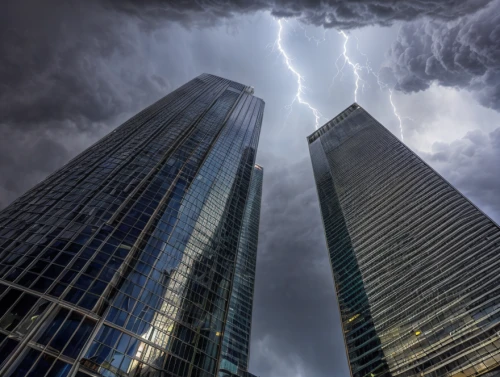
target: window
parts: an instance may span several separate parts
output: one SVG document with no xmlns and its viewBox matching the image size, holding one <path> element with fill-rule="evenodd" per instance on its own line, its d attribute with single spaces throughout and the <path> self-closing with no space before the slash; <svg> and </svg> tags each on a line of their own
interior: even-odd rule
<svg viewBox="0 0 500 377">
<path fill-rule="evenodd" d="M 24 293 L 21 297 L 12 307 L 8 309 L 0 321 L 0 328 L 9 331 L 13 330 L 25 316 L 37 301 L 37 297 L 30 294 Z"/>
</svg>

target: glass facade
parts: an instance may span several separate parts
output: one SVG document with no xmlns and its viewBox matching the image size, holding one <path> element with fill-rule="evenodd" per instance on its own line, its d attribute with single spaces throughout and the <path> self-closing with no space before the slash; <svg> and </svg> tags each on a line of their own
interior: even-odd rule
<svg viewBox="0 0 500 377">
<path fill-rule="evenodd" d="M 217 375 L 232 293 L 233 281 L 239 273 L 238 261 L 253 258 L 245 234 L 256 224 L 246 219 L 248 208 L 260 207 L 260 196 L 252 188 L 259 179 L 254 167 L 264 107 L 263 101 L 253 96 L 253 88 L 204 73 L 136 115 L 22 196 L 0 213 L 0 375 L 8 377 L 20 376 L 79 376 L 213 377 Z"/>
<path fill-rule="evenodd" d="M 248 373 L 249 351 L 253 297 L 257 251 L 261 196 L 262 192 L 263 170 L 261 166 L 256 165 L 252 176 L 247 204 L 244 213 L 238 248 L 235 271 L 225 329 L 223 336 L 222 349 L 220 364 L 219 377 L 246 376 L 253 376 Z"/>
<path fill-rule="evenodd" d="M 341 316 L 345 341 L 352 377 L 401 376 L 455 377 L 500 375 L 500 228 L 357 104 L 353 105 L 308 137 L 309 146 Z"/>
</svg>

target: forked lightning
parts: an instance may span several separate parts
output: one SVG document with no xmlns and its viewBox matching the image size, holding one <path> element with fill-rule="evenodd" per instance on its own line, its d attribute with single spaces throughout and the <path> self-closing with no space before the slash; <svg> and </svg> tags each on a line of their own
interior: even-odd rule
<svg viewBox="0 0 500 377">
<path fill-rule="evenodd" d="M 296 100 L 301 104 L 307 106 L 314 116 L 315 118 L 315 128 L 318 129 L 319 127 L 319 122 L 322 116 L 319 111 L 308 102 L 303 99 L 302 96 L 305 88 L 303 84 L 304 80 L 303 76 L 293 67 L 291 63 L 291 59 L 285 50 L 282 44 L 282 36 L 283 28 L 282 21 L 280 18 L 278 21 L 279 29 L 277 38 L 275 43 L 280 53 L 283 57 L 288 70 L 294 74 L 297 80 L 297 91 L 295 95 L 291 104 L 289 105 L 291 109 Z"/>
</svg>

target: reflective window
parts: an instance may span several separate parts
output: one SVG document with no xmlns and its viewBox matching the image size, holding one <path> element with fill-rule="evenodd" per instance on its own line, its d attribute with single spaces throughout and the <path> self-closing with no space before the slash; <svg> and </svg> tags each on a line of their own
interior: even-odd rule
<svg viewBox="0 0 500 377">
<path fill-rule="evenodd" d="M 3 316 L 0 321 L 0 328 L 9 331 L 13 330 L 24 317 L 33 306 L 37 302 L 38 298 L 28 293 L 24 293 L 16 302 L 13 306 L 9 308 Z"/>
<path fill-rule="evenodd" d="M 18 341 L 15 340 L 10 338 L 6 338 L 6 337 L 0 334 L 0 338 L 4 338 L 3 339 L 0 343 L 0 367 L 3 363 L 16 347 L 18 345 Z"/>
<path fill-rule="evenodd" d="M 28 376 L 29 371 L 35 364 L 40 354 L 40 352 L 29 347 L 19 358 L 17 362 L 17 367 L 7 376 L 12 377 L 24 377 Z"/>
<path fill-rule="evenodd" d="M 247 253 L 252 260 L 252 250 L 238 251 L 239 241 L 249 237 L 250 225 L 245 225 L 244 217 L 263 113 L 264 103 L 248 93 L 245 86 L 204 73 L 135 116 L 77 157 L 0 213 L 0 278 L 22 288 L 6 288 L 0 286 L 0 335 L 5 335 L 0 344 L 7 354 L 21 339 L 24 349 L 17 353 L 26 365 L 16 364 L 17 360 L 8 361 L 14 375 L 66 376 L 73 363 L 82 365 L 80 374 L 91 371 L 103 376 L 163 376 L 169 371 L 178 376 L 215 376 L 217 358 L 223 342 L 221 336 L 229 300 L 239 302 L 230 292 L 238 253 Z M 239 338 L 234 325 L 233 339 L 239 339 L 238 347 L 249 347 L 246 337 Z M 254 282 L 239 283 L 234 291 L 248 291 Z M 250 319 L 251 304 L 240 312 L 245 316 L 244 327 Z M 237 275 L 253 273 L 251 268 L 239 271 Z M 76 360 L 84 349 L 88 349 L 82 360 Z M 98 334 L 92 337 L 97 322 L 100 327 Z"/>
</svg>

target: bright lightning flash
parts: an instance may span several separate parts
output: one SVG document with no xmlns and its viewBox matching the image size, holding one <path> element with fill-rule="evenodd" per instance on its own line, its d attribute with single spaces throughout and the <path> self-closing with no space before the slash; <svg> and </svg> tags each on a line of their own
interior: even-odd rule
<svg viewBox="0 0 500 377">
<path fill-rule="evenodd" d="M 283 29 L 282 20 L 280 19 L 278 20 L 279 30 L 278 35 L 275 43 L 280 53 L 283 57 L 288 70 L 294 74 L 297 80 L 297 91 L 291 104 L 289 105 L 291 109 L 295 101 L 297 101 L 301 104 L 307 106 L 314 116 L 315 118 L 315 128 L 318 129 L 319 127 L 319 122 L 322 116 L 318 110 L 312 106 L 309 102 L 305 101 L 302 97 L 305 88 L 303 83 L 304 79 L 302 75 L 293 67 L 291 63 L 291 59 L 284 49 L 282 45 L 282 33 Z"/>
<path fill-rule="evenodd" d="M 397 111 L 397 109 L 393 102 L 392 97 L 392 93 L 393 93 L 391 89 L 389 89 L 389 100 L 391 105 L 393 109 L 394 114 L 398 120 L 399 121 L 399 125 L 401 137 L 401 141 L 404 141 L 403 128 L 402 120 L 400 116 Z"/>
<path fill-rule="evenodd" d="M 398 119 L 400 132 L 402 141 L 404 141 L 402 116 L 400 116 L 394 103 L 392 97 L 393 92 L 386 83 L 382 82 L 378 74 L 374 72 L 369 63 L 367 58 L 365 65 L 361 65 L 358 63 L 354 64 L 350 58 L 347 51 L 347 46 L 349 39 L 349 37 L 343 30 L 338 33 L 341 34 L 344 39 L 343 50 L 342 54 L 338 57 L 335 63 L 337 68 L 337 72 L 332 80 L 332 85 L 339 75 L 343 76 L 343 70 L 346 64 L 350 66 L 355 76 L 355 83 L 354 98 L 357 103 L 357 94 L 360 82 L 364 81 L 361 78 L 360 73 L 364 70 L 373 75 L 377 80 L 380 90 L 388 89 L 389 93 L 389 101 L 392 107 L 394 115 Z M 338 62 L 341 57 L 345 58 L 342 67 L 338 67 Z M 366 57 L 359 49 L 359 44 L 356 47 L 360 54 Z M 364 87 L 364 83 L 363 84 L 362 90 Z"/>
<path fill-rule="evenodd" d="M 337 68 L 337 72 L 332 81 L 332 85 L 339 74 L 343 75 L 343 70 L 347 63 L 351 67 L 355 76 L 355 84 L 354 97 L 354 101 L 357 102 L 357 94 L 359 87 L 359 83 L 363 81 L 360 75 L 360 70 L 362 70 L 362 66 L 359 65 L 359 63 L 354 64 L 351 60 L 347 53 L 347 45 L 349 38 L 344 31 L 340 31 L 340 33 L 344 39 L 343 52 L 341 56 L 338 57 L 335 63 Z M 342 55 L 343 56 L 344 60 L 342 67 L 338 68 L 338 61 Z"/>
</svg>

